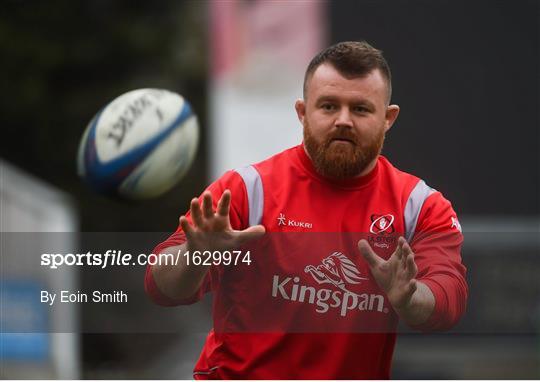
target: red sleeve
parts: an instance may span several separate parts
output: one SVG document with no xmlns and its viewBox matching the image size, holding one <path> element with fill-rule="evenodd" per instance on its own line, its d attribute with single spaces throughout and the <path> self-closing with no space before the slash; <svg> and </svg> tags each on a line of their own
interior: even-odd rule
<svg viewBox="0 0 540 382">
<path fill-rule="evenodd" d="M 441 193 L 436 192 L 427 198 L 421 210 L 413 239 L 411 243 L 418 269 L 417 279 L 427 285 L 433 293 L 435 298 L 435 307 L 431 316 L 427 321 L 415 328 L 425 331 L 447 330 L 456 324 L 465 312 L 468 295 L 468 286 L 466 280 L 466 267 L 462 264 L 461 251 L 463 237 L 457 217 L 449 201 L 444 198 Z"/>
<path fill-rule="evenodd" d="M 239 174 L 233 171 L 229 171 L 207 188 L 213 194 L 214 209 L 216 208 L 217 202 L 225 190 L 229 188 L 232 197 L 230 211 L 230 221 L 233 229 L 245 229 L 248 225 L 248 205 L 246 189 L 243 180 Z M 155 282 L 152 271 L 152 266 L 148 265 L 146 269 L 144 284 L 147 295 L 157 304 L 165 306 L 174 306 L 178 305 L 191 304 L 200 300 L 204 294 L 214 289 L 215 286 L 219 279 L 218 271 L 215 267 L 211 267 L 204 280 L 201 286 L 194 295 L 186 299 L 173 299 L 165 295 L 160 291 Z M 177 230 L 168 238 L 154 248 L 153 253 L 157 254 L 162 253 L 165 249 L 183 244 L 186 240 L 183 230 L 178 226 Z M 191 219 L 189 211 L 185 215 L 191 224 Z"/>
</svg>

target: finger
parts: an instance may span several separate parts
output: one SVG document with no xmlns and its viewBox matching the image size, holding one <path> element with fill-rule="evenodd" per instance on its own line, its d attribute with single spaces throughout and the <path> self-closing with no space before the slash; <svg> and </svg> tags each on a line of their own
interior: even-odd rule
<svg viewBox="0 0 540 382">
<path fill-rule="evenodd" d="M 405 255 L 408 255 L 409 253 L 413 253 L 413 252 L 409 244 L 405 241 L 404 242 L 402 246 L 402 250 Z"/>
<path fill-rule="evenodd" d="M 256 225 L 249 227 L 242 231 L 238 232 L 238 237 L 241 238 L 242 242 L 244 242 L 248 240 L 252 240 L 262 236 L 266 233 L 266 227 L 265 229 L 263 225 Z"/>
<path fill-rule="evenodd" d="M 254 240 L 264 235 L 266 231 L 265 227 L 261 225 L 255 225 L 248 228 L 244 230 L 235 232 L 235 245 L 241 245 L 249 241 Z"/>
<path fill-rule="evenodd" d="M 407 277 L 410 279 L 414 279 L 414 277 L 416 277 L 418 269 L 415 263 L 414 258 L 414 254 L 411 252 L 407 257 L 407 268 L 406 266 L 407 272 Z"/>
<path fill-rule="evenodd" d="M 417 280 L 415 279 L 413 279 L 409 281 L 409 283 L 410 295 L 412 296 L 417 289 Z"/>
<path fill-rule="evenodd" d="M 251 226 L 241 232 L 245 234 L 261 235 L 265 233 L 266 232 L 266 228 L 262 225 L 254 225 L 256 226 Z"/>
<path fill-rule="evenodd" d="M 360 252 L 370 267 L 375 267 L 385 262 L 384 261 L 384 260 L 377 255 L 372 249 L 368 243 L 365 239 L 363 239 L 358 242 L 358 248 Z"/>
<path fill-rule="evenodd" d="M 225 217 L 229 215 L 230 204 L 231 198 L 231 193 L 229 190 L 225 190 L 218 203 L 217 208 L 217 213 L 221 216 Z"/>
<path fill-rule="evenodd" d="M 407 269 L 407 259 L 410 252 L 408 249 L 407 244 L 405 241 L 402 245 L 401 250 L 401 263 L 402 269 Z"/>
<path fill-rule="evenodd" d="M 403 258 L 403 246 L 406 242 L 406 241 L 403 237 L 399 237 L 398 240 L 397 246 L 395 252 L 396 255 L 398 259 L 402 260 Z"/>
<path fill-rule="evenodd" d="M 402 264 L 404 269 L 407 269 L 408 267 L 407 263 L 409 255 L 411 255 L 413 254 L 412 250 L 407 242 L 405 241 L 402 247 Z"/>
<path fill-rule="evenodd" d="M 410 300 L 417 289 L 417 282 L 415 279 L 411 279 L 405 286 L 403 300 L 406 301 L 410 301 Z"/>
<path fill-rule="evenodd" d="M 209 191 L 205 191 L 203 194 L 202 208 L 203 212 L 203 216 L 207 219 L 208 219 L 212 218 L 214 214 L 213 207 L 212 202 L 213 204 L 212 195 Z"/>
<path fill-rule="evenodd" d="M 193 228 L 186 217 L 182 215 L 179 220 L 180 225 L 182 229 L 186 235 L 189 235 L 193 232 Z"/>
<path fill-rule="evenodd" d="M 199 227 L 203 225 L 202 212 L 200 206 L 199 200 L 197 198 L 193 198 L 191 202 L 190 209 L 192 220 L 195 226 Z"/>
</svg>

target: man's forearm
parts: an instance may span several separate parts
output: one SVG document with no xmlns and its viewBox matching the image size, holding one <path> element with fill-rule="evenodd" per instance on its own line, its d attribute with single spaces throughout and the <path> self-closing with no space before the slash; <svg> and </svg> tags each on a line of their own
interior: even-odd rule
<svg viewBox="0 0 540 382">
<path fill-rule="evenodd" d="M 395 309 L 400 318 L 408 325 L 413 326 L 420 325 L 426 322 L 430 317 L 435 307 L 435 298 L 429 287 L 425 284 L 419 281 L 417 283 L 417 288 L 408 304 L 402 307 Z"/>
<path fill-rule="evenodd" d="M 206 274 L 210 267 L 203 265 L 196 266 L 191 263 L 187 265 L 185 256 L 179 256 L 179 263 L 170 265 L 166 264 L 159 264 L 152 266 L 152 274 L 155 282 L 158 288 L 163 294 L 172 299 L 185 299 L 191 297 L 198 290 L 202 283 Z M 185 253 L 187 249 L 187 244 L 185 243 L 179 246 L 170 247 L 163 250 L 162 253 L 178 253 L 178 251 Z"/>
</svg>

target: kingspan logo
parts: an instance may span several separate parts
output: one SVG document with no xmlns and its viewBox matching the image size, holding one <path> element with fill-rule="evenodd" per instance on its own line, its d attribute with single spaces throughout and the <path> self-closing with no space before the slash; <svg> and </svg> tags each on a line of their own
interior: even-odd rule
<svg viewBox="0 0 540 382">
<path fill-rule="evenodd" d="M 300 276 L 280 278 L 279 274 L 273 276 L 272 296 L 277 298 L 281 297 L 286 300 L 317 305 L 315 311 L 322 314 L 328 312 L 330 308 L 339 310 L 342 317 L 346 316 L 348 312 L 353 310 L 366 311 L 375 311 L 388 313 L 388 308 L 384 307 L 384 299 L 382 295 L 362 293 L 358 294 L 349 290 L 351 284 L 358 284 L 369 279 L 361 276 L 354 263 L 341 252 L 334 252 L 322 261 L 318 266 L 309 265 L 304 268 L 305 273 L 309 273 L 318 284 L 330 284 L 339 289 L 318 288 L 300 284 Z"/>
</svg>

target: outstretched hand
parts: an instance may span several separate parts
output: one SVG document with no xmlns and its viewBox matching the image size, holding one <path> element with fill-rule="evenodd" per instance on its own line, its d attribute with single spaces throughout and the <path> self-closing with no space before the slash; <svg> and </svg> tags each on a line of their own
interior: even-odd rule
<svg viewBox="0 0 540 382">
<path fill-rule="evenodd" d="M 236 248 L 247 241 L 254 239 L 264 234 L 265 230 L 264 226 L 260 225 L 252 226 L 244 230 L 233 230 L 230 223 L 229 215 L 231 199 L 231 194 L 230 190 L 225 190 L 218 202 L 216 210 L 214 210 L 212 194 L 208 191 L 204 192 L 202 198 L 202 206 L 197 197 L 191 200 L 190 210 L 192 225 L 185 216 L 181 216 L 179 221 L 181 227 L 186 235 L 187 240 L 188 250 L 208 250 L 212 251 L 217 250 L 224 250 Z"/>
<path fill-rule="evenodd" d="M 372 274 L 380 288 L 385 292 L 392 306 L 396 309 L 406 308 L 411 301 L 414 293 L 417 289 L 417 282 L 416 277 L 418 270 L 414 260 L 414 253 L 404 238 L 400 236 L 396 249 L 388 260 L 385 260 L 376 254 L 365 239 L 358 241 L 358 247 L 361 253 L 368 263 Z"/>
</svg>

